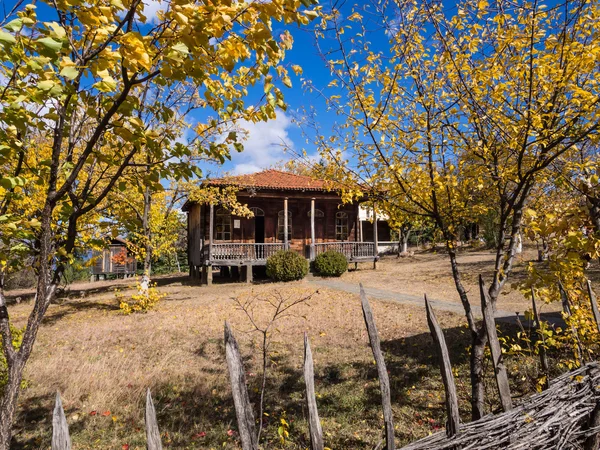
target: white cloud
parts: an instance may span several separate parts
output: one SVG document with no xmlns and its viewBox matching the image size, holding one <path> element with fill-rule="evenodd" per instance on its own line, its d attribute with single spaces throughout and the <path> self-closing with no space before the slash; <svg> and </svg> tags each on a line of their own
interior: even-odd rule
<svg viewBox="0 0 600 450">
<path fill-rule="evenodd" d="M 232 172 L 239 174 L 255 172 L 268 167 L 286 158 L 285 147 L 293 149 L 293 143 L 288 133 L 288 129 L 292 126 L 292 121 L 284 112 L 278 111 L 276 119 L 265 122 L 254 123 L 245 121 L 238 122 L 237 127 L 240 130 L 245 130 L 246 136 L 245 140 L 243 141 L 244 151 L 240 153 L 232 150 L 232 162 L 234 166 Z"/>
<path fill-rule="evenodd" d="M 157 19 L 157 15 L 159 11 L 166 11 L 169 6 L 169 1 L 153 0 L 143 0 L 144 5 L 144 9 L 143 13 L 147 19 L 147 23 L 154 23 Z"/>
</svg>

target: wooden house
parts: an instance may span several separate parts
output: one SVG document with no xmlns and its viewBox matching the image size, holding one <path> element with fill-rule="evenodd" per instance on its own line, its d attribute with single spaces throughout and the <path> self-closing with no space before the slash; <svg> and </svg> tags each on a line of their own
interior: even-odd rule
<svg viewBox="0 0 600 450">
<path fill-rule="evenodd" d="M 110 275 L 115 275 L 118 277 L 127 277 L 135 275 L 137 266 L 135 258 L 130 252 L 127 247 L 127 241 L 122 237 L 112 238 L 108 247 L 100 251 L 93 251 L 92 256 L 94 263 L 92 266 L 92 279 L 98 281 L 101 277 L 105 279 Z"/>
<path fill-rule="evenodd" d="M 312 261 L 319 253 L 332 249 L 344 253 L 350 262 L 377 261 L 377 232 L 372 242 L 364 242 L 361 236 L 359 222 L 359 203 L 343 204 L 340 193 L 335 191 L 324 181 L 305 176 L 274 170 L 267 170 L 253 174 L 206 180 L 205 185 L 220 187 L 233 186 L 237 188 L 237 199 L 252 211 L 253 217 L 235 217 L 224 206 L 205 204 L 188 201 L 183 208 L 188 214 L 188 258 L 191 276 L 207 283 L 211 282 L 212 266 L 240 267 L 247 274 L 246 279 L 251 280 L 252 266 L 265 265 L 268 257 L 282 249 L 293 249 Z"/>
</svg>

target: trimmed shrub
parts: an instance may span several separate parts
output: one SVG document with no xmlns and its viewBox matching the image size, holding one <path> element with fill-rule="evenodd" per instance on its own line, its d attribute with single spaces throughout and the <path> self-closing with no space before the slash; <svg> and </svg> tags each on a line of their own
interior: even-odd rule
<svg viewBox="0 0 600 450">
<path fill-rule="evenodd" d="M 306 259 L 297 252 L 290 250 L 281 250 L 268 258 L 266 266 L 267 275 L 275 281 L 288 281 L 299 280 L 305 277 L 308 272 L 308 263 Z"/>
<path fill-rule="evenodd" d="M 318 255 L 317 256 L 314 261 L 314 268 L 317 273 L 323 276 L 333 276 L 338 277 L 348 270 L 348 262 L 346 256 L 338 251 L 329 250 Z"/>
</svg>

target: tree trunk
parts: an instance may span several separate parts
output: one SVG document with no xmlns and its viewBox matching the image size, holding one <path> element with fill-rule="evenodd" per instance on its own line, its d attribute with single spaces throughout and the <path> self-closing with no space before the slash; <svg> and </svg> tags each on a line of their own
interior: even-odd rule
<svg viewBox="0 0 600 450">
<path fill-rule="evenodd" d="M 39 240 L 39 253 L 37 257 L 38 269 L 36 295 L 33 309 L 29 316 L 27 325 L 20 348 L 17 352 L 12 346 L 8 312 L 3 293 L 0 291 L 0 325 L 3 337 L 3 350 L 8 364 L 8 379 L 0 399 L 0 450 L 9 450 L 11 438 L 11 434 L 24 368 L 30 356 L 41 322 L 50 303 L 53 298 L 62 272 L 63 266 L 59 263 L 52 272 L 53 259 L 51 218 L 54 205 L 47 203 L 42 213 Z"/>
<path fill-rule="evenodd" d="M 472 421 L 480 419 L 485 415 L 484 400 L 485 395 L 484 374 L 484 358 L 485 348 L 487 341 L 487 334 L 482 323 L 476 334 L 472 332 L 472 346 L 470 356 L 470 374 L 472 393 L 471 397 L 472 413 Z"/>
<path fill-rule="evenodd" d="M 21 361 L 20 354 L 11 365 L 10 363 L 8 377 L 8 381 L 3 391 L 0 403 L 0 450 L 9 450 L 11 439 L 12 426 L 16 409 L 17 401 L 21 383 L 24 364 Z"/>
<path fill-rule="evenodd" d="M 408 242 L 410 234 L 410 229 L 406 229 L 401 231 L 402 243 L 402 253 L 407 253 L 408 251 Z"/>
<path fill-rule="evenodd" d="M 152 200 L 152 194 L 149 187 L 145 187 L 144 197 L 143 224 L 142 222 L 143 230 L 145 251 L 144 260 L 144 276 L 149 278 L 151 274 L 152 256 L 152 252 L 153 250 L 151 242 L 150 215 L 151 204 Z"/>
</svg>

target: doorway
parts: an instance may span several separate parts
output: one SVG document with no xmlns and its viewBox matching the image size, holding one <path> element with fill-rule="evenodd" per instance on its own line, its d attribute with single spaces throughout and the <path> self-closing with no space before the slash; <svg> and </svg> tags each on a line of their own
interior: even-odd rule
<svg viewBox="0 0 600 450">
<path fill-rule="evenodd" d="M 265 225 L 264 216 L 259 216 L 254 218 L 255 222 L 255 243 L 264 243 L 265 241 Z"/>
<path fill-rule="evenodd" d="M 265 216 L 255 216 L 254 220 L 255 230 L 254 236 L 255 244 L 263 244 L 265 241 Z M 259 260 L 264 258 L 264 246 L 255 246 L 256 256 Z"/>
</svg>

